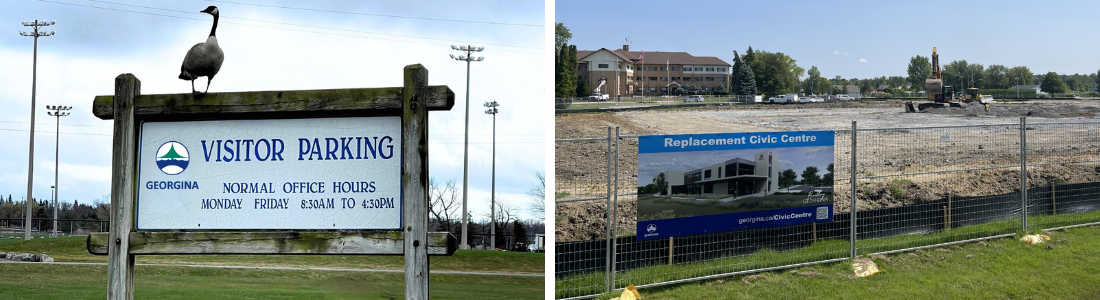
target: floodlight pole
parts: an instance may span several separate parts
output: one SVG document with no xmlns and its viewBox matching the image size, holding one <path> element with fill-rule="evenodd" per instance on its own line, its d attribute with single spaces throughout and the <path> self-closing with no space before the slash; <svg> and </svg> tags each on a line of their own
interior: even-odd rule
<svg viewBox="0 0 1100 300">
<path fill-rule="evenodd" d="M 48 105 L 47 109 L 53 111 L 48 111 L 48 115 L 56 117 L 55 148 L 55 180 L 52 192 L 54 208 L 53 221 L 53 232 L 52 236 L 57 236 L 59 202 L 58 198 L 59 190 L 58 180 L 59 160 L 59 121 L 60 117 L 67 116 L 71 113 L 68 112 L 73 107 L 67 106 L 56 106 Z"/>
<path fill-rule="evenodd" d="M 493 116 L 493 130 L 492 163 L 492 173 L 491 206 L 491 247 L 494 252 L 496 248 L 495 245 L 495 194 L 495 118 L 498 111 L 497 107 L 500 105 L 495 101 L 489 101 L 484 104 L 485 107 L 490 108 L 484 112 Z"/>
<path fill-rule="evenodd" d="M 21 22 L 25 26 L 32 27 L 32 33 L 20 32 L 21 36 L 27 36 L 34 37 L 34 49 L 32 71 L 32 95 L 29 140 L 28 174 L 27 195 L 25 202 L 26 209 L 26 214 L 24 226 L 24 239 L 28 240 L 32 239 L 31 230 L 33 198 L 32 200 L 33 174 L 34 139 L 36 88 L 37 45 L 38 38 L 42 36 L 52 36 L 56 32 L 43 32 L 38 30 L 42 27 L 54 25 L 56 21 L 41 21 L 36 20 L 32 22 Z"/>
<path fill-rule="evenodd" d="M 451 49 L 466 52 L 466 55 L 460 55 L 456 58 L 453 54 L 449 56 L 453 59 L 467 62 L 467 79 L 465 111 L 464 166 L 463 183 L 462 222 L 462 230 L 461 239 L 459 243 L 461 249 L 469 249 L 468 242 L 468 211 L 467 207 L 468 183 L 468 155 L 469 133 L 469 110 L 470 102 L 469 98 L 470 88 L 470 62 L 478 61 L 482 61 L 483 57 L 473 57 L 471 52 L 479 52 L 483 51 L 484 47 L 475 47 L 471 45 L 460 46 L 451 45 Z"/>
</svg>

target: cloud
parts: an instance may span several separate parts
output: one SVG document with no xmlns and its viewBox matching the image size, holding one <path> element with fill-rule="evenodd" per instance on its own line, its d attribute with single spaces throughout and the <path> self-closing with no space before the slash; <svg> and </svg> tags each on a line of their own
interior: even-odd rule
<svg viewBox="0 0 1100 300">
<path fill-rule="evenodd" d="M 793 165 L 793 163 L 792 161 L 780 159 L 779 162 L 779 166 L 782 167 L 787 167 Z"/>
<path fill-rule="evenodd" d="M 821 153 L 831 149 L 833 147 L 827 146 L 821 146 L 819 147 L 807 147 L 803 153 L 804 155 L 808 157 L 812 157 L 819 153 Z"/>
<path fill-rule="evenodd" d="M 866 59 L 862 58 L 860 58 L 859 61 L 861 63 L 868 63 L 868 61 Z"/>
<path fill-rule="evenodd" d="M 849 52 L 845 51 L 844 54 L 846 56 L 850 55 L 849 54 Z"/>
<path fill-rule="evenodd" d="M 834 55 L 838 55 L 841 53 L 838 51 L 834 51 L 833 53 Z"/>
</svg>

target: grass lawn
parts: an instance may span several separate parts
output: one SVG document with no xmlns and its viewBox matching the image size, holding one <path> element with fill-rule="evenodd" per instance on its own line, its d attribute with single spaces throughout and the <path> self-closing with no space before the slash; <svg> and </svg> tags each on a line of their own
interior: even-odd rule
<svg viewBox="0 0 1100 300">
<path fill-rule="evenodd" d="M 853 272 L 849 261 L 818 265 L 639 290 L 646 299 L 955 299 L 1097 299 L 1100 292 L 1100 246 L 1100 226 L 1074 228 L 1050 233 L 1052 240 L 1047 244 L 1029 245 L 1012 237 L 873 257 L 879 268 L 886 272 L 865 278 L 849 277 Z M 605 295 L 597 299 L 608 299 L 611 295 Z"/>
<path fill-rule="evenodd" d="M 298 270 L 259 270 L 146 266 L 138 266 L 135 271 L 135 299 L 142 299 L 403 299 L 404 289 L 403 274 Z M 107 271 L 105 266 L 32 264 L 28 263 L 0 263 L 0 292 L 0 299 L 106 299 Z M 433 274 L 430 278 L 432 299 L 544 299 L 544 285 L 542 277 L 481 276 Z"/>
<path fill-rule="evenodd" d="M 254 255 L 144 255 L 137 257 L 137 263 L 156 264 L 190 264 L 256 266 L 317 267 L 378 269 L 404 269 L 403 256 L 370 256 L 336 255 L 316 256 Z M 434 256 L 430 257 L 432 270 L 526 273 L 543 273 L 545 254 L 539 253 L 459 250 L 452 256 Z M 59 262 L 106 262 L 108 257 L 89 254 L 86 249 L 86 237 L 77 236 L 73 237 L 44 238 L 27 241 L 20 239 L 0 239 L 0 252 L 15 252 L 46 253 Z"/>
</svg>

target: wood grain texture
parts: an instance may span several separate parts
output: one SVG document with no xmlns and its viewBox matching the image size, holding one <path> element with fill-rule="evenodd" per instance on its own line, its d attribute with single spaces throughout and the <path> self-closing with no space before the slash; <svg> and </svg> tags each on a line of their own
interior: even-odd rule
<svg viewBox="0 0 1100 300">
<path fill-rule="evenodd" d="M 135 161 L 136 151 L 136 136 L 134 122 L 134 98 L 140 94 L 140 82 L 133 74 L 122 74 L 115 78 L 115 90 L 113 115 L 114 121 L 111 188 L 110 227 L 108 242 L 108 289 L 107 298 L 113 300 L 133 300 L 133 277 L 135 258 L 124 245 L 129 243 L 129 234 L 133 228 L 133 210 L 135 189 L 136 167 Z"/>
<path fill-rule="evenodd" d="M 265 114 L 284 114 L 288 112 L 299 114 L 318 114 L 343 112 L 388 111 L 395 115 L 400 115 L 403 107 L 402 96 L 404 88 L 400 87 L 383 88 L 339 89 L 291 91 L 269 91 L 210 93 L 196 98 L 192 93 L 178 94 L 138 95 L 134 100 L 134 115 L 140 118 L 147 116 L 172 116 L 185 117 L 189 115 L 208 115 L 217 114 L 220 119 L 232 119 L 234 114 L 250 115 Z M 421 96 L 425 100 L 428 110 L 451 110 L 455 101 L 455 94 L 446 86 L 424 87 Z M 96 96 L 93 102 L 93 114 L 101 119 L 107 120 L 114 117 L 114 96 Z"/>
<path fill-rule="evenodd" d="M 132 255 L 176 255 L 199 254 L 245 254 L 262 255 L 267 254 L 290 255 L 404 255 L 404 233 L 400 231 L 357 231 L 277 232 L 228 232 L 224 231 L 208 232 L 139 231 L 129 233 L 128 252 Z M 439 256 L 452 256 L 457 248 L 457 237 L 447 232 L 434 232 L 427 235 L 426 241 L 428 255 Z M 91 233 L 87 239 L 87 250 L 93 255 L 107 255 L 111 239 L 107 233 Z"/>
<path fill-rule="evenodd" d="M 425 242 L 428 231 L 428 199 L 427 191 L 428 177 L 428 119 L 427 100 L 430 90 L 427 86 L 429 72 L 420 64 L 406 66 L 404 70 L 403 110 L 402 123 L 402 158 L 403 216 L 406 238 L 404 242 L 405 268 L 405 299 L 429 300 L 429 263 Z"/>
</svg>

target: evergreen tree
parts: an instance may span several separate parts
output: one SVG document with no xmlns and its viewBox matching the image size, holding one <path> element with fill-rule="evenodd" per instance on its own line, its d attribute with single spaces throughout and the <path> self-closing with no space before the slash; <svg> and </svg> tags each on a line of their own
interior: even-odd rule
<svg viewBox="0 0 1100 300">
<path fill-rule="evenodd" d="M 576 97 L 584 97 L 588 96 L 589 87 L 588 86 L 587 81 L 583 80 L 580 80 L 578 84 L 576 90 Z"/>
<path fill-rule="evenodd" d="M 739 95 L 741 94 L 737 92 L 742 89 L 739 84 L 738 73 L 743 63 L 740 57 L 736 51 L 734 51 L 733 65 L 731 69 L 731 73 L 729 82 L 731 83 L 730 90 L 731 94 Z"/>
<path fill-rule="evenodd" d="M 713 93 L 716 95 L 725 95 L 727 91 L 726 90 L 724 86 L 725 85 L 720 84 L 713 88 Z"/>
<path fill-rule="evenodd" d="M 737 80 L 736 85 L 738 89 L 733 91 L 737 95 L 757 95 L 757 89 L 755 76 L 752 70 L 747 63 L 743 62 L 741 66 L 737 71 Z"/>
<path fill-rule="evenodd" d="M 513 222 L 513 234 L 515 237 L 515 242 L 520 243 L 527 244 L 526 230 L 524 225 L 518 219 Z"/>
</svg>

